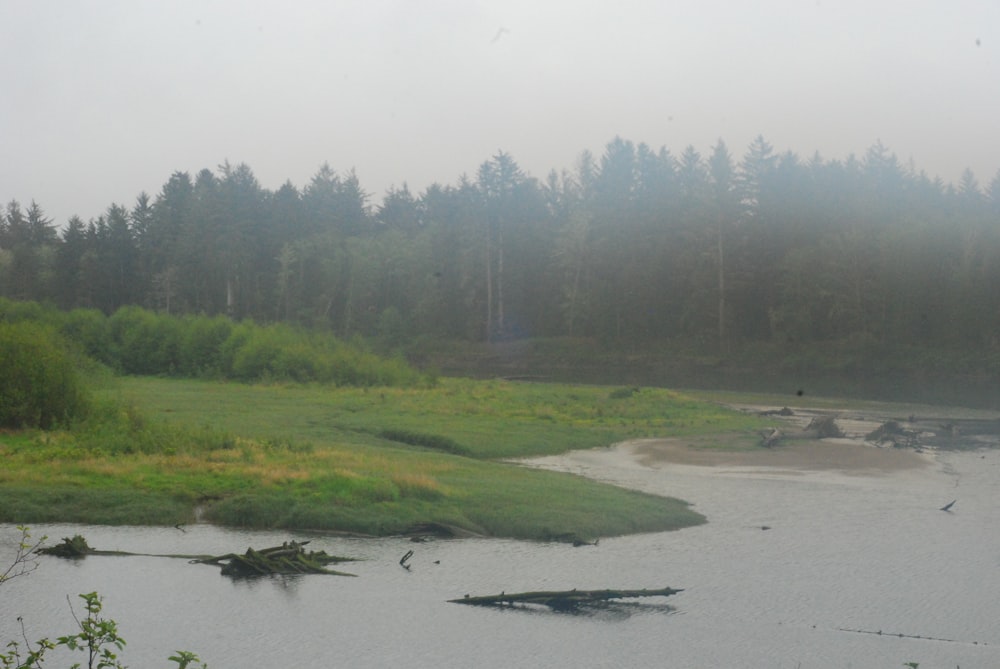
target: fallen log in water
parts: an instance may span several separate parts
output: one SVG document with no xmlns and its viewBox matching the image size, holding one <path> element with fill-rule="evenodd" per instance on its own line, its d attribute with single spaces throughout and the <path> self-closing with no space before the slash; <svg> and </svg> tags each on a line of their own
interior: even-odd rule
<svg viewBox="0 0 1000 669">
<path fill-rule="evenodd" d="M 666 597 L 684 591 L 681 589 L 663 588 L 657 589 L 623 590 L 619 589 L 552 591 L 542 591 L 507 594 L 503 592 L 498 595 L 474 597 L 467 595 L 460 599 L 449 600 L 449 602 L 480 606 L 498 606 L 518 604 L 527 604 L 544 605 L 556 610 L 574 610 L 584 606 L 593 605 L 616 599 L 662 596 Z"/>
<path fill-rule="evenodd" d="M 353 574 L 327 569 L 325 565 L 354 560 L 350 558 L 329 555 L 323 551 L 305 551 L 303 547 L 310 542 L 286 542 L 280 546 L 257 550 L 249 547 L 243 556 L 231 553 L 217 556 L 135 553 L 92 549 L 80 534 L 71 538 L 64 538 L 60 544 L 37 549 L 37 553 L 67 558 L 77 558 L 94 555 L 113 556 L 134 556 L 180 558 L 187 559 L 193 564 L 213 564 L 222 568 L 222 574 L 234 576 L 250 576 L 280 574 L 299 574 L 314 573 L 353 576 Z"/>
<path fill-rule="evenodd" d="M 242 555 L 228 554 L 190 560 L 194 564 L 210 564 L 221 566 L 223 575 L 242 577 L 267 575 L 312 574 L 329 574 L 347 576 L 355 575 L 328 569 L 326 565 L 338 562 L 350 561 L 352 559 L 329 555 L 323 551 L 314 551 L 306 552 L 303 547 L 309 541 L 301 542 L 286 542 L 280 546 L 257 550 L 250 548 Z"/>
<path fill-rule="evenodd" d="M 88 544 L 85 538 L 80 535 L 74 535 L 72 538 L 64 537 L 62 543 L 47 547 L 38 548 L 36 552 L 40 554 L 49 555 L 60 557 L 82 557 L 94 553 L 94 551 Z"/>
<path fill-rule="evenodd" d="M 41 547 L 34 551 L 39 554 L 65 558 L 80 558 L 88 556 L 148 556 L 148 554 L 131 553 L 122 551 L 99 550 L 90 547 L 85 538 L 80 535 L 75 535 L 71 538 L 64 537 L 61 543 L 46 547 Z M 191 557 L 189 556 L 161 556 L 165 557 Z"/>
</svg>

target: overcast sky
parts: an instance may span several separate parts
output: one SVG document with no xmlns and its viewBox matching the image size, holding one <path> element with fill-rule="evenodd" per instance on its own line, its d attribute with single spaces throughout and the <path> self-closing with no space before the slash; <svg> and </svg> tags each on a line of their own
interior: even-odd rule
<svg viewBox="0 0 1000 669">
<path fill-rule="evenodd" d="M 904 162 L 954 183 L 968 166 L 985 186 L 1000 168 L 1000 3 L 995 0 L 614 0 L 361 0 L 269 1 L 227 0 L 0 0 L 0 200 L 37 201 L 60 226 L 73 213 L 89 221 L 115 202 L 131 207 L 141 190 L 156 195 L 172 172 L 214 169 L 224 161 L 248 163 L 265 188 L 276 189 L 287 180 L 301 188 L 325 161 L 340 174 L 353 168 L 376 205 L 388 187 L 407 182 L 416 195 L 432 183 L 452 184 L 501 149 L 535 177 L 573 167 L 583 149 L 599 154 L 615 135 L 680 154 L 688 144 L 705 154 L 721 137 L 738 159 L 758 133 L 780 150 L 839 159 L 864 152 L 879 139 Z"/>
</svg>

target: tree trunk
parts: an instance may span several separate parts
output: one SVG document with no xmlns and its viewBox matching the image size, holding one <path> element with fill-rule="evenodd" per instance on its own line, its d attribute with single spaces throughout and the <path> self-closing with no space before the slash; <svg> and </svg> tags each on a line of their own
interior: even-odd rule
<svg viewBox="0 0 1000 669">
<path fill-rule="evenodd" d="M 504 277 L 504 253 L 503 234 L 502 227 L 498 227 L 497 270 L 497 330 L 502 336 L 505 330 L 504 315 L 504 295 L 503 291 Z"/>
<path fill-rule="evenodd" d="M 723 223 L 720 219 L 717 228 L 718 277 L 718 337 L 720 352 L 726 353 L 726 301 L 725 292 L 726 288 L 725 275 L 725 263 L 723 229 Z"/>
<path fill-rule="evenodd" d="M 660 596 L 669 596 L 684 591 L 680 589 L 664 588 L 651 590 L 646 589 L 638 590 L 590 590 L 542 591 L 518 593 L 508 595 L 504 593 L 498 595 L 471 597 L 467 595 L 461 599 L 453 599 L 448 602 L 482 606 L 494 606 L 511 605 L 516 603 L 544 605 L 557 610 L 574 610 L 587 605 L 597 604 L 614 599 Z"/>
<path fill-rule="evenodd" d="M 492 233 L 491 226 L 487 222 L 486 239 L 486 278 L 487 300 L 486 337 L 487 342 L 492 342 L 493 338 L 493 288 L 492 265 L 492 243 L 491 245 Z"/>
</svg>

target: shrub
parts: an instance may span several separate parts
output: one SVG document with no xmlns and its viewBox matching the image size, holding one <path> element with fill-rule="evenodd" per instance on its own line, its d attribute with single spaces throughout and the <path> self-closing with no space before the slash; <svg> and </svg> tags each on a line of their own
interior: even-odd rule
<svg viewBox="0 0 1000 669">
<path fill-rule="evenodd" d="M 111 337 L 118 348 L 119 363 L 122 371 L 131 374 L 144 374 L 149 375 L 174 373 L 178 366 L 182 335 L 182 330 L 179 320 L 168 315 L 161 315 L 133 306 L 118 309 L 109 319 Z"/>
<path fill-rule="evenodd" d="M 60 327 L 62 334 L 69 340 L 77 343 L 82 349 L 85 354 L 104 364 L 113 366 L 117 364 L 116 356 L 112 345 L 108 320 L 101 312 L 95 309 L 87 309 L 79 308 L 66 314 Z"/>
<path fill-rule="evenodd" d="M 181 351 L 181 370 L 184 374 L 195 377 L 216 376 L 222 374 L 225 369 L 223 354 L 223 345 L 230 336 L 234 327 L 233 321 L 225 317 L 191 316 L 184 319 L 183 336 Z"/>
<path fill-rule="evenodd" d="M 237 323 L 224 316 L 193 316 L 179 317 L 152 312 L 136 306 L 124 306 L 109 317 L 94 309 L 79 309 L 66 313 L 29 302 L 17 302 L 0 298 L 0 323 L 13 324 L 32 322 L 39 326 L 50 326 L 75 345 L 77 350 L 119 373 L 233 379 L 248 382 L 273 381 L 363 386 L 389 385 L 408 386 L 433 384 L 433 380 L 410 365 L 400 356 L 385 358 L 375 354 L 361 338 L 344 343 L 328 332 L 311 331 L 282 323 L 259 325 L 250 320 Z M 396 322 L 391 311 L 386 323 Z M 387 326 L 388 331 L 396 332 L 396 325 Z"/>
<path fill-rule="evenodd" d="M 0 426 L 17 429 L 32 428 L 49 429 L 84 417 L 89 409 L 89 398 L 65 341 L 52 329 L 35 323 L 20 322 L 0 325 Z"/>
</svg>

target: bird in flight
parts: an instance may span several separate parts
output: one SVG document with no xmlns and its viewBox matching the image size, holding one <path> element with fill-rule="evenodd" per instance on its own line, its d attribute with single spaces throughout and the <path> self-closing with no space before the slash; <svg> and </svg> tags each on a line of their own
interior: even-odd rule
<svg viewBox="0 0 1000 669">
<path fill-rule="evenodd" d="M 945 511 L 950 511 L 952 507 L 956 502 L 958 500 L 953 500 L 953 501 L 949 503 L 942 507 L 941 508 L 940 510 Z"/>
<path fill-rule="evenodd" d="M 500 27 L 492 40 L 491 40 L 490 44 L 494 44 L 500 40 L 504 35 L 510 33 L 510 30 L 504 27 Z"/>
</svg>

